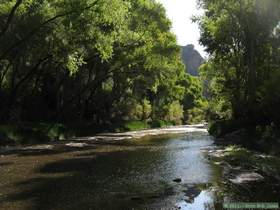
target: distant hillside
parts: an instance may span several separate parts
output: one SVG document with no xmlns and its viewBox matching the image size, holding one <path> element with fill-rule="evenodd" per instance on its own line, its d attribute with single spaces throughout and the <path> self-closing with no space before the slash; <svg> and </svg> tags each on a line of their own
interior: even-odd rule
<svg viewBox="0 0 280 210">
<path fill-rule="evenodd" d="M 183 61 L 186 66 L 186 71 L 192 75 L 194 76 L 198 76 L 199 73 L 198 72 L 199 66 L 203 63 L 204 59 L 203 58 L 198 51 L 194 49 L 194 45 L 190 44 L 189 45 L 183 46 L 182 47 L 182 57 Z"/>
</svg>

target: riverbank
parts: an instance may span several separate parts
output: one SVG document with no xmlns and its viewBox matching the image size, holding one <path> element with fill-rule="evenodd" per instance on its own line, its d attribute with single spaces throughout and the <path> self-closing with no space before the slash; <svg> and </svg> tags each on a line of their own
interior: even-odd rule
<svg viewBox="0 0 280 210">
<path fill-rule="evenodd" d="M 269 202 L 279 202 L 280 176 L 280 160 L 279 156 L 280 152 L 280 146 L 279 129 L 275 126 L 271 125 L 267 126 L 252 126 L 249 122 L 227 121 L 222 121 L 211 124 L 208 132 L 216 138 L 214 138 L 216 147 L 206 152 L 208 159 L 214 164 L 223 169 L 222 177 L 224 185 L 228 192 L 230 193 L 236 189 L 239 189 L 238 193 L 242 195 L 245 192 L 252 192 L 256 195 L 253 195 L 259 198 L 253 201 L 260 202 L 260 201 Z M 261 190 L 271 192 L 271 197 L 267 197 L 256 191 L 259 188 L 264 188 Z"/>
<path fill-rule="evenodd" d="M 270 124 L 272 125 L 260 125 L 252 123 L 247 121 L 225 120 L 226 121 L 219 121 L 210 123 L 209 130 L 210 135 L 215 136 L 215 143 L 222 146 L 237 145 L 248 149 L 249 150 L 253 150 L 271 155 L 280 156 L 280 127 L 276 125 Z"/>
<path fill-rule="evenodd" d="M 165 128 L 149 129 L 134 131 L 124 132 L 110 133 L 106 133 L 98 134 L 94 136 L 90 137 L 78 137 L 72 139 L 74 140 L 82 140 L 111 141 L 115 141 L 127 139 L 135 139 L 142 138 L 148 136 L 153 136 L 171 134 L 182 134 L 192 132 L 208 132 L 205 124 L 197 124 L 195 125 L 190 125 L 174 126 L 170 126 Z"/>
<path fill-rule="evenodd" d="M 222 178 L 221 182 L 224 183 L 224 192 L 232 193 L 235 189 L 239 189 L 238 193 L 242 196 L 248 191 L 248 196 L 257 198 L 254 202 L 279 202 L 280 182 L 280 158 L 274 156 L 261 153 L 255 151 L 251 151 L 236 145 L 232 145 L 230 146 L 220 146 L 213 149 L 207 151 L 207 155 L 210 161 L 217 166 L 222 168 Z M 259 190 L 260 187 L 264 191 L 270 191 L 270 198 L 263 195 L 255 189 Z M 244 202 L 246 200 L 240 200 Z"/>
<path fill-rule="evenodd" d="M 116 133 L 132 131 L 136 131 L 159 128 L 167 128 L 176 125 L 172 122 L 165 121 L 159 120 L 152 120 L 147 122 L 145 121 L 126 121 L 118 123 L 112 124 L 103 124 L 103 125 L 88 123 L 65 124 L 53 123 L 35 123 L 27 122 L 8 124 L 0 124 L 0 146 L 11 145 L 20 145 L 35 144 L 46 143 L 54 141 L 65 140 L 79 136 L 94 136 L 100 133 Z"/>
<path fill-rule="evenodd" d="M 43 151 L 62 150 L 66 150 L 78 148 L 88 148 L 92 145 L 97 143 L 102 144 L 110 143 L 125 140 L 140 139 L 138 138 L 148 137 L 169 135 L 178 134 L 186 134 L 192 132 L 203 132 L 207 133 L 207 127 L 203 124 L 197 124 L 195 125 L 171 126 L 170 127 L 153 129 L 148 129 L 135 131 L 123 132 L 104 133 L 100 133 L 95 135 L 84 137 L 70 137 L 61 141 L 54 141 L 45 143 L 41 143 L 25 145 L 8 145 L 0 146 L 0 151 L 4 152 L 21 151 L 19 150 L 26 151 L 35 150 L 39 151 Z"/>
</svg>

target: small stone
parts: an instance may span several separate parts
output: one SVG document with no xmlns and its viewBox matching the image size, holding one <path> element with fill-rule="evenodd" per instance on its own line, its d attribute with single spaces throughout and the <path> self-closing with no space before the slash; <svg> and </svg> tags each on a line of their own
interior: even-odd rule
<svg viewBox="0 0 280 210">
<path fill-rule="evenodd" d="M 191 200 L 196 197 L 200 194 L 201 190 L 200 190 L 196 187 L 189 187 L 188 189 L 184 190 L 183 191 L 186 197 L 190 199 Z"/>
<path fill-rule="evenodd" d="M 177 182 L 178 183 L 182 182 L 182 179 L 178 178 L 177 178 L 173 180 L 173 182 Z"/>
</svg>

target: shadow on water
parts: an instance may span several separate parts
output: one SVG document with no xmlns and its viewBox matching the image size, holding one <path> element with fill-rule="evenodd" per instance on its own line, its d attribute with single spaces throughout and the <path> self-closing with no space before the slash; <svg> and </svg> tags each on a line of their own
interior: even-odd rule
<svg viewBox="0 0 280 210">
<path fill-rule="evenodd" d="M 132 166 L 126 167 L 131 163 L 123 158 L 130 158 L 136 152 L 139 156 L 143 151 L 141 150 L 137 151 L 125 152 L 125 155 L 121 152 L 111 153 L 101 157 L 88 157 L 68 159 L 59 161 L 44 165 L 39 171 L 40 174 L 48 174 L 48 176 L 37 178 L 33 178 L 27 181 L 16 183 L 16 187 L 23 190 L 17 193 L 11 194 L 4 199 L 0 199 L 0 203 L 22 201 L 28 201 L 32 200 L 32 204 L 28 209 L 115 209 L 129 209 L 143 204 L 148 199 L 152 200 L 157 199 L 163 196 L 167 186 L 161 186 L 154 189 L 151 185 L 157 185 L 162 184 L 147 177 L 143 180 L 138 180 L 137 170 L 131 174 L 130 170 Z M 152 170 L 147 163 L 147 167 L 143 168 L 142 173 L 146 173 Z M 153 151 L 146 155 L 145 161 L 150 159 L 149 156 L 153 156 Z M 110 165 L 103 165 L 107 163 L 110 158 Z M 123 170 L 118 167 L 122 166 Z"/>
</svg>

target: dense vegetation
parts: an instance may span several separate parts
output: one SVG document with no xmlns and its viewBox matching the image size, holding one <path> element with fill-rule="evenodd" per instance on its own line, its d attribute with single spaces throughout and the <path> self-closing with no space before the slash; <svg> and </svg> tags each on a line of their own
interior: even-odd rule
<svg viewBox="0 0 280 210">
<path fill-rule="evenodd" d="M 200 113 L 205 103 L 202 98 L 202 89 L 199 80 L 186 74 L 180 58 L 180 48 L 176 43 L 176 38 L 170 31 L 171 24 L 166 16 L 164 8 L 153 0 L 27 0 L 0 1 L 0 119 L 2 123 L 35 122 L 68 123 L 89 123 L 97 125 L 112 125 L 131 120 L 146 121 L 156 120 L 155 125 L 158 120 L 169 121 L 178 124 L 183 120 L 195 121 L 203 119 L 195 114 L 195 118 L 189 119 L 196 113 Z"/>
<path fill-rule="evenodd" d="M 277 129 L 280 124 L 280 84 L 280 0 L 221 0 L 217 1 L 205 0 L 200 0 L 200 6 L 206 11 L 203 16 L 196 19 L 200 26 L 201 30 L 201 42 L 206 48 L 206 50 L 209 54 L 209 60 L 201 68 L 201 74 L 206 80 L 206 93 L 209 99 L 209 105 L 208 116 L 212 121 L 227 120 L 232 120 L 224 129 L 236 127 L 242 128 L 250 126 L 257 130 L 266 129 Z"/>
</svg>

